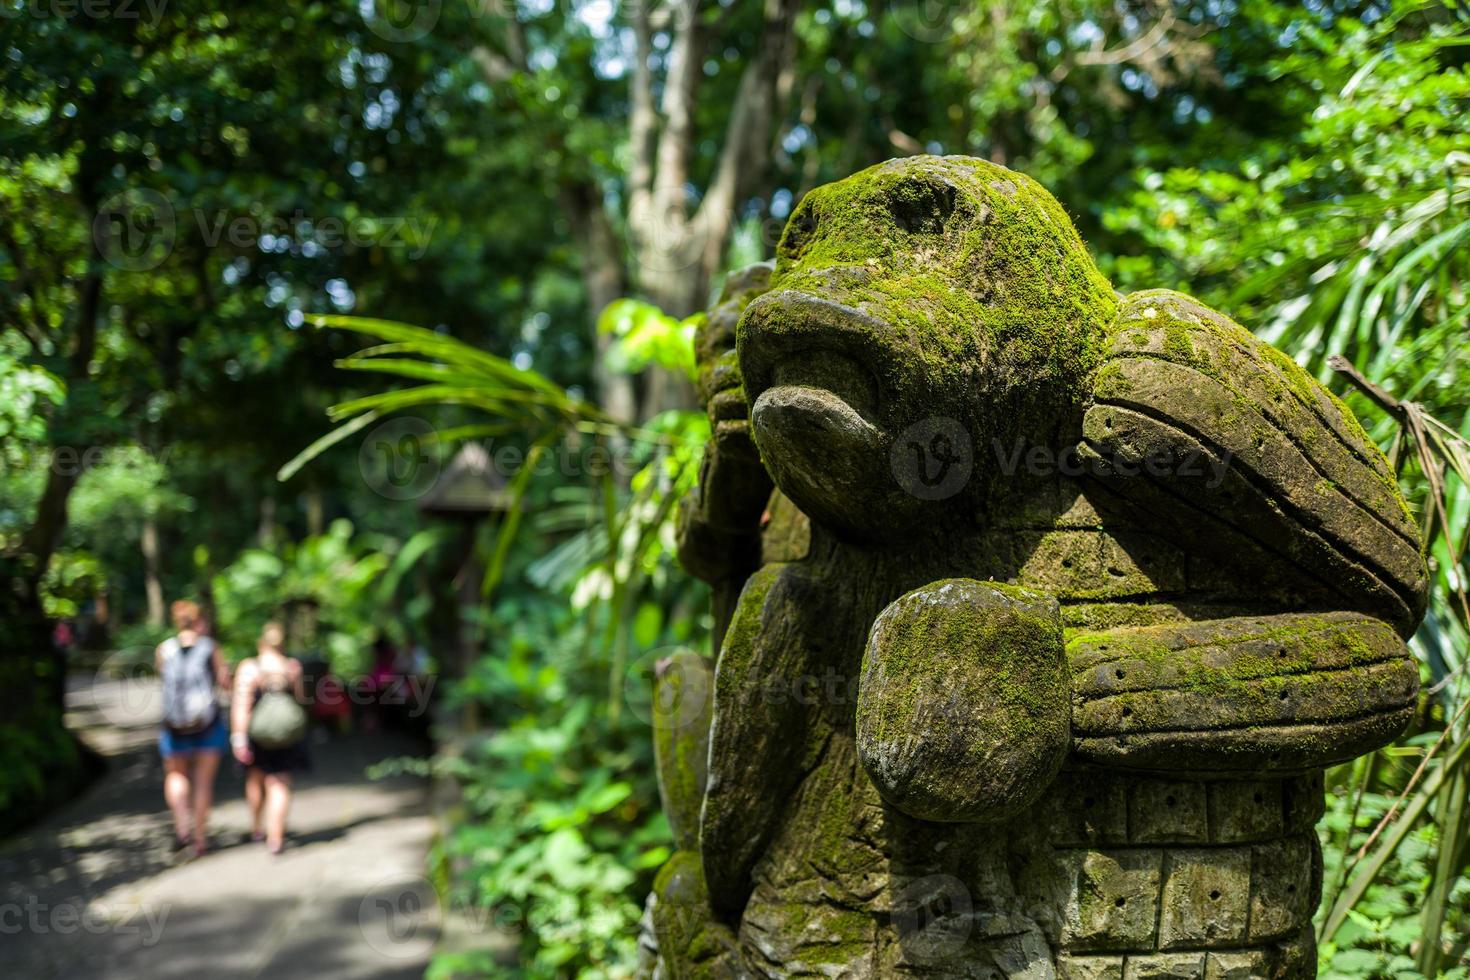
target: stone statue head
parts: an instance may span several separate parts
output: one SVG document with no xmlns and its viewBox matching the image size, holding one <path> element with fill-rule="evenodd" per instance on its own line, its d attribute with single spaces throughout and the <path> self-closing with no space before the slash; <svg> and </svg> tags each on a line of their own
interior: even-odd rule
<svg viewBox="0 0 1470 980">
<path fill-rule="evenodd" d="M 884 163 L 810 192 L 790 218 L 780 243 L 771 290 L 750 304 L 739 323 L 738 348 L 757 446 L 780 488 L 817 521 L 858 540 L 910 535 L 919 527 L 946 532 L 983 511 L 1013 480 L 995 467 L 991 445 L 1021 439 L 1054 446 L 1074 423 L 1118 301 L 1058 202 L 1031 178 L 976 158 L 917 156 Z M 905 455 L 913 449 L 921 483 L 904 478 Z M 950 465 L 964 472 L 957 486 L 944 486 Z"/>
</svg>

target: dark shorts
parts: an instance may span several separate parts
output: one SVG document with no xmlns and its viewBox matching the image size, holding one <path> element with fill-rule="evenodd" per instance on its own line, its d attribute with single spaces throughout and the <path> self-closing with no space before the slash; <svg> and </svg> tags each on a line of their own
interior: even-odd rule
<svg viewBox="0 0 1470 980">
<path fill-rule="evenodd" d="M 305 738 L 295 744 L 281 748 L 270 749 L 260 747 L 252 741 L 250 747 L 253 755 L 252 768 L 258 768 L 266 774 L 274 775 L 310 769 L 310 756 Z"/>
<path fill-rule="evenodd" d="M 216 752 L 223 753 L 229 751 L 229 739 L 223 712 L 219 712 L 210 726 L 199 732 L 183 734 L 173 732 L 165 725 L 161 730 L 158 743 L 161 754 L 165 758 L 203 752 Z"/>
</svg>

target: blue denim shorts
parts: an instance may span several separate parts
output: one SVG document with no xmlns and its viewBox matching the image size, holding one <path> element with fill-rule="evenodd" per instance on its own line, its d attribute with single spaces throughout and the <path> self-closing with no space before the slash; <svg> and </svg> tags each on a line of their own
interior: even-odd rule
<svg viewBox="0 0 1470 980">
<path fill-rule="evenodd" d="M 210 751 L 225 752 L 229 750 L 229 737 L 222 710 L 208 728 L 199 732 L 186 734 L 178 734 L 171 731 L 166 725 L 162 727 L 159 738 L 159 748 L 162 756 L 167 757 Z"/>
</svg>

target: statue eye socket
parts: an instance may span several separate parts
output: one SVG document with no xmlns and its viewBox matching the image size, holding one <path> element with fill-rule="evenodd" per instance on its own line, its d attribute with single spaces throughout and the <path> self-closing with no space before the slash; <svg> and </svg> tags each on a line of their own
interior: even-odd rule
<svg viewBox="0 0 1470 980">
<path fill-rule="evenodd" d="M 947 183 L 932 181 L 914 181 L 905 183 L 894 190 L 890 205 L 890 210 L 896 225 L 903 231 L 910 234 L 941 234 L 956 206 L 956 189 Z"/>
</svg>

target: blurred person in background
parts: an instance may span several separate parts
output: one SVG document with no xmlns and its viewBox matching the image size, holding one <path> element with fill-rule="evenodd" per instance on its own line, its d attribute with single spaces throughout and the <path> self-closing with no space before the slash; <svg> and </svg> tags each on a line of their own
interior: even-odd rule
<svg viewBox="0 0 1470 980">
<path fill-rule="evenodd" d="M 224 717 L 219 705 L 219 690 L 229 688 L 229 673 L 217 644 L 202 632 L 199 605 L 186 599 L 173 602 L 170 612 L 177 633 L 155 648 L 155 667 L 163 683 L 164 719 L 158 742 L 165 769 L 164 796 L 173 818 L 175 850 L 191 845 L 196 857 L 207 851 L 207 823 L 220 759 L 229 744 Z"/>
<path fill-rule="evenodd" d="M 262 631 L 255 657 L 243 661 L 237 669 L 230 741 L 236 759 L 247 768 L 246 796 L 251 816 L 251 840 L 264 840 L 271 854 L 280 854 L 284 850 L 286 821 L 291 799 L 293 773 L 310 767 L 306 737 L 309 726 L 301 662 L 283 653 L 284 631 L 279 623 L 271 622 Z"/>
<path fill-rule="evenodd" d="M 366 698 L 362 721 L 363 732 L 370 734 L 376 732 L 394 720 L 392 709 L 399 696 L 401 677 L 399 670 L 399 651 L 385 634 L 380 633 L 372 644 L 373 663 L 366 677 L 362 679 L 361 688 Z"/>
</svg>

